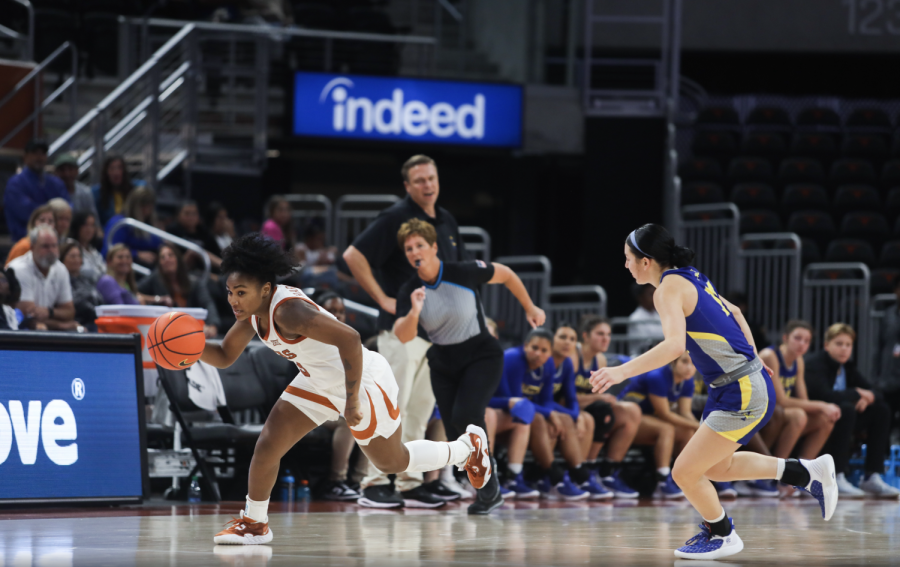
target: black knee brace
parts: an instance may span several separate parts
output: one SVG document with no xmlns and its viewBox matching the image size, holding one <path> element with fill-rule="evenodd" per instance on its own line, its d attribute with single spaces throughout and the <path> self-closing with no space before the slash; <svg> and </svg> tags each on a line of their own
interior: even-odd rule
<svg viewBox="0 0 900 567">
<path fill-rule="evenodd" d="M 583 410 L 592 416 L 595 419 L 594 442 L 604 443 L 615 424 L 615 417 L 612 406 L 608 402 L 598 400 L 585 407 Z"/>
</svg>

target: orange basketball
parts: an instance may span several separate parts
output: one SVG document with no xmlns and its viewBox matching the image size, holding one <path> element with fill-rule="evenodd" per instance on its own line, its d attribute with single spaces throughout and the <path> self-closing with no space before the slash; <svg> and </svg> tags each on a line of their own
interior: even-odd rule
<svg viewBox="0 0 900 567">
<path fill-rule="evenodd" d="M 202 322 L 185 313 L 179 312 L 170 312 L 156 319 L 150 327 L 147 334 L 148 349 L 152 359 L 160 367 L 173 370 L 184 370 L 199 360 L 205 346 L 204 326 Z"/>
</svg>

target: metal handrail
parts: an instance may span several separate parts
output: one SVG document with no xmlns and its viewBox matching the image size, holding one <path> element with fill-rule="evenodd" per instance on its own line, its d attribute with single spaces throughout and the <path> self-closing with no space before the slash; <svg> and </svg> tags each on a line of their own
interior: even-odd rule
<svg viewBox="0 0 900 567">
<path fill-rule="evenodd" d="M 144 63 L 138 70 L 133 73 L 96 106 L 87 113 L 71 128 L 50 145 L 49 155 L 53 154 L 70 141 L 74 135 L 80 131 L 132 86 L 151 72 L 161 59 L 173 49 L 196 28 L 196 24 L 192 23 L 183 26 L 180 31 L 171 38 Z"/>
<path fill-rule="evenodd" d="M 106 243 L 108 249 L 112 244 L 112 236 L 124 226 L 130 226 L 151 234 L 182 247 L 198 253 L 204 262 L 204 270 L 200 281 L 203 285 L 208 280 L 211 269 L 211 263 L 208 253 L 201 247 L 194 243 L 147 224 L 131 218 L 123 218 L 112 226 L 106 235 Z M 135 271 L 138 271 L 135 266 Z"/>
<path fill-rule="evenodd" d="M 75 122 L 77 114 L 77 72 L 78 56 L 77 47 L 72 43 L 67 41 L 61 44 L 58 48 L 17 83 L 10 92 L 0 99 L 0 109 L 24 89 L 27 84 L 38 77 L 41 72 L 67 50 L 71 52 L 71 76 L 56 89 L 42 102 L 38 103 L 40 90 L 35 86 L 35 106 L 34 111 L 7 134 L 0 142 L 0 147 L 5 146 L 29 121 L 34 123 L 35 135 L 37 131 L 37 122 L 39 114 L 71 87 L 70 120 Z"/>
<path fill-rule="evenodd" d="M 458 22 L 462 22 L 463 16 L 457 9 L 457 8 L 450 3 L 449 0 L 438 0 L 438 4 Z"/>
<path fill-rule="evenodd" d="M 28 32 L 27 36 L 0 24 L 0 33 L 15 40 L 21 40 L 25 37 L 26 48 L 25 59 L 31 61 L 34 57 L 35 14 L 33 5 L 27 0 L 13 0 L 11 1 L 24 7 L 28 13 Z"/>
<path fill-rule="evenodd" d="M 283 36 L 306 37 L 329 39 L 366 41 L 396 43 L 407 43 L 433 45 L 437 42 L 436 38 L 424 36 L 411 36 L 327 30 L 315 30 L 292 27 L 274 28 L 269 26 L 206 22 L 194 22 L 192 25 L 201 30 L 246 33 L 270 36 Z M 161 18 L 152 18 L 147 21 L 148 26 L 180 28 L 184 26 L 184 21 Z M 144 18 L 129 18 L 121 17 L 120 21 L 132 24 L 144 24 Z"/>
</svg>

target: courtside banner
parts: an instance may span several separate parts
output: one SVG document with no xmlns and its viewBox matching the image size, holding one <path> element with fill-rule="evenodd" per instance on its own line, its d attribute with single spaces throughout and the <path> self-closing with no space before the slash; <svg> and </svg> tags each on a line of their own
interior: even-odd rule
<svg viewBox="0 0 900 567">
<path fill-rule="evenodd" d="M 300 136 L 317 136 L 375 140 L 438 143 L 516 148 L 521 146 L 522 128 L 522 87 L 509 85 L 303 72 L 295 74 L 293 134 Z"/>
<path fill-rule="evenodd" d="M 107 343 L 55 344 L 37 339 L 33 345 L 5 344 L 4 337 L 0 336 L 0 487 L 0 501 L 42 501 L 65 500 L 128 501 L 141 500 L 145 466 L 143 426 L 143 393 L 136 368 L 135 341 L 128 336 L 121 346 Z"/>
</svg>

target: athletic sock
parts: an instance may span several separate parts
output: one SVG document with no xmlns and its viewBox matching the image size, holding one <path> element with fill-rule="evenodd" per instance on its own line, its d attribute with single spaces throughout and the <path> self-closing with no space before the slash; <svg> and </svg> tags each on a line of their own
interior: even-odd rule
<svg viewBox="0 0 900 567">
<path fill-rule="evenodd" d="M 660 482 L 665 482 L 667 479 L 671 471 L 670 467 L 658 467 L 657 470 L 657 480 Z"/>
<path fill-rule="evenodd" d="M 468 458 L 471 452 L 469 446 L 462 441 L 440 442 L 425 440 L 416 440 L 404 443 L 409 453 L 409 464 L 405 472 L 426 472 L 440 469 L 447 465 L 458 465 L 464 463 Z"/>
<path fill-rule="evenodd" d="M 554 463 L 550 468 L 544 469 L 542 471 L 542 476 L 549 478 L 551 485 L 554 486 L 563 481 L 563 479 L 565 472 L 558 464 Z"/>
<path fill-rule="evenodd" d="M 710 527 L 710 530 L 713 536 L 726 537 L 730 534 L 732 530 L 730 521 L 723 508 L 720 516 L 715 520 L 708 520 L 704 519 Z"/>
<path fill-rule="evenodd" d="M 790 485 L 804 488 L 810 483 L 810 475 L 808 470 L 796 459 L 779 459 L 778 468 L 780 475 L 776 480 L 780 480 L 784 483 Z"/>
<path fill-rule="evenodd" d="M 267 523 L 267 511 L 269 503 L 269 499 L 262 501 L 255 501 L 250 499 L 249 494 L 246 499 L 246 505 L 244 513 L 244 516 L 257 522 Z"/>
<path fill-rule="evenodd" d="M 589 470 L 582 465 L 578 465 L 577 467 L 570 467 L 569 470 L 570 480 L 572 480 L 575 484 L 580 485 L 589 480 L 590 476 Z"/>
<path fill-rule="evenodd" d="M 509 463 L 508 468 L 510 472 L 513 476 L 517 476 L 522 473 L 523 467 L 523 463 Z"/>
<path fill-rule="evenodd" d="M 604 460 L 599 470 L 599 474 L 602 478 L 606 478 L 611 477 L 614 475 L 622 468 L 623 464 L 621 461 L 614 461 Z"/>
</svg>

